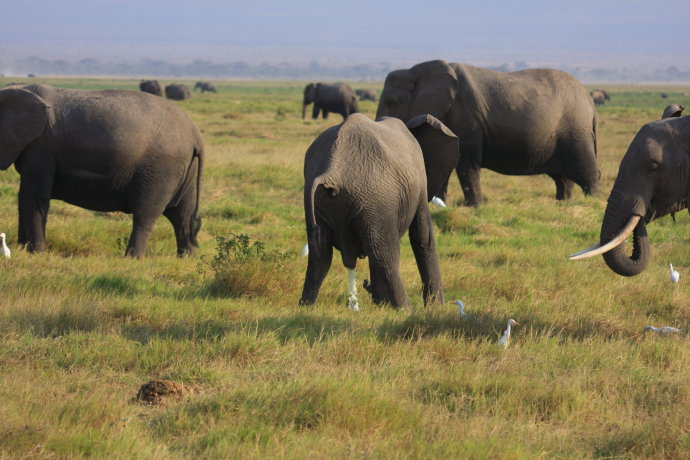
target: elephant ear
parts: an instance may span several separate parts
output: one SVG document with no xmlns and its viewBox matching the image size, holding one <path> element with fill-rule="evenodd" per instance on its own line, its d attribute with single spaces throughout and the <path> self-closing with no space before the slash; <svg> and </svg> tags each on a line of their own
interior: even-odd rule
<svg viewBox="0 0 690 460">
<path fill-rule="evenodd" d="M 429 114 L 441 119 L 450 108 L 457 94 L 458 78 L 454 70 L 444 60 L 435 60 L 421 63 L 412 67 L 410 71 L 415 77 L 410 106 L 410 117 L 422 114 Z"/>
<path fill-rule="evenodd" d="M 427 198 L 429 202 L 444 184 L 459 161 L 459 140 L 455 134 L 434 116 L 427 114 L 415 116 L 405 124 L 417 140 L 423 153 L 427 182 Z"/>
<path fill-rule="evenodd" d="M 42 133 L 47 121 L 47 112 L 48 104 L 39 96 L 22 88 L 0 89 L 0 170 L 6 170 L 19 156 L 24 149 Z"/>
<path fill-rule="evenodd" d="M 661 118 L 663 119 L 668 118 L 679 117 L 681 116 L 684 109 L 684 107 L 678 104 L 672 104 L 668 106 L 667 106 L 664 111 Z"/>
</svg>

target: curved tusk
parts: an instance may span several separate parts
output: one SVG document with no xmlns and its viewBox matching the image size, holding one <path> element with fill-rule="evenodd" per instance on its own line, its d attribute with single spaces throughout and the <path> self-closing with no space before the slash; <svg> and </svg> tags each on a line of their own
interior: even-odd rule
<svg viewBox="0 0 690 460">
<path fill-rule="evenodd" d="M 631 234 L 642 217 L 633 214 L 625 226 L 618 235 L 617 235 L 610 241 L 603 246 L 599 243 L 591 247 L 568 256 L 568 259 L 575 260 L 591 257 L 605 253 L 616 247 L 626 239 Z"/>
</svg>

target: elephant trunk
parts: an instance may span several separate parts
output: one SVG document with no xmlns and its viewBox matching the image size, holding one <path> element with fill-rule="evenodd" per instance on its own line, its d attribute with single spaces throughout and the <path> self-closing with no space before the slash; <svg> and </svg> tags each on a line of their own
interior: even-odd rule
<svg viewBox="0 0 690 460">
<path fill-rule="evenodd" d="M 305 119 L 306 113 L 306 109 L 308 104 L 305 100 L 305 102 L 303 102 L 302 113 L 302 119 Z"/>
<path fill-rule="evenodd" d="M 603 253 L 603 258 L 610 269 L 622 276 L 635 276 L 642 272 L 649 263 L 651 251 L 644 218 L 640 218 L 633 231 L 633 250 L 631 256 L 626 255 L 625 244 L 620 244 L 607 252 Z M 626 212 L 622 210 L 620 204 L 616 202 L 609 201 L 603 220 L 600 236 L 600 240 L 602 245 L 610 241 L 618 234 L 632 216 L 644 216 L 644 211 Z M 623 209 L 628 209 L 627 205 Z"/>
</svg>

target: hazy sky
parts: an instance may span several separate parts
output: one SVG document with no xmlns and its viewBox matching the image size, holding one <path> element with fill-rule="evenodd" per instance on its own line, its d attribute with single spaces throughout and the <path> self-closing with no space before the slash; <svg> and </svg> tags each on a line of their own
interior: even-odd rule
<svg viewBox="0 0 690 460">
<path fill-rule="evenodd" d="M 221 61 L 301 60 L 350 63 L 377 61 L 400 62 L 436 58 L 480 64 L 523 61 L 533 64 L 559 62 L 588 66 L 612 61 L 620 65 L 669 64 L 690 70 L 690 50 L 686 32 L 690 18 L 690 1 L 614 0 L 440 0 L 391 1 L 265 0 L 242 1 L 186 0 L 147 1 L 143 0 L 39 0 L 3 1 L 0 17 L 0 58 L 37 56 L 75 59 L 86 57 L 121 59 L 146 57 L 185 60 L 197 58 Z"/>
</svg>

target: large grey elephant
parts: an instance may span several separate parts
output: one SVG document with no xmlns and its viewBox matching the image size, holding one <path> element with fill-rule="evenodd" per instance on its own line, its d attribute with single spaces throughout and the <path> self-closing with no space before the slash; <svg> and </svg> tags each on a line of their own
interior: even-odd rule
<svg viewBox="0 0 690 460">
<path fill-rule="evenodd" d="M 649 263 L 651 251 L 646 229 L 646 224 L 666 215 L 688 208 L 690 193 L 690 116 L 681 117 L 677 107 L 671 107 L 664 111 L 664 118 L 644 125 L 635 136 L 621 162 L 616 180 L 608 200 L 600 232 L 600 243 L 568 257 L 575 260 L 602 254 L 607 265 L 616 273 L 623 276 L 634 276 L 642 272 Z M 632 233 L 633 235 L 633 249 L 630 257 L 626 254 L 624 241 Z"/>
<path fill-rule="evenodd" d="M 211 82 L 199 81 L 197 81 L 193 89 L 195 92 L 198 88 L 202 93 L 207 91 L 210 92 L 217 93 L 217 88 L 215 84 Z"/>
<path fill-rule="evenodd" d="M 344 122 L 325 131 L 311 145 L 306 154 L 304 166 L 305 187 L 304 194 L 306 224 L 309 248 L 308 266 L 300 304 L 313 304 L 332 261 L 332 246 L 340 250 L 343 265 L 353 273 L 357 258 L 369 257 L 371 284 L 366 281 L 364 286 L 370 292 L 375 303 L 388 302 L 396 307 L 409 306 L 409 301 L 399 273 L 400 239 L 407 230 L 423 283 L 423 302 L 443 301 L 440 271 L 436 253 L 431 218 L 427 203 L 433 193 L 450 174 L 457 163 L 457 137 L 433 116 L 421 115 L 408 121 L 407 126 L 397 119 L 386 117 L 375 122 L 361 114 L 354 114 Z M 355 284 L 351 280 L 351 296 Z"/>
<path fill-rule="evenodd" d="M 304 120 L 306 113 L 306 109 L 309 104 L 313 103 L 312 119 L 317 119 L 320 111 L 324 120 L 327 119 L 329 113 L 332 112 L 342 114 L 344 121 L 350 115 L 359 111 L 356 94 L 350 86 L 344 83 L 327 84 L 323 83 L 311 83 L 305 86 L 304 92 L 302 112 L 302 117 Z"/>
<path fill-rule="evenodd" d="M 599 174 L 596 158 L 597 114 L 588 92 L 575 78 L 566 73 L 549 69 L 530 69 L 507 73 L 493 71 L 468 65 L 435 60 L 416 65 L 409 69 L 397 70 L 388 74 L 378 107 L 377 116 L 393 116 L 406 121 L 418 114 L 429 113 L 438 118 L 458 136 L 461 153 L 457 171 L 467 205 L 475 206 L 482 202 L 480 183 L 480 168 L 487 168 L 503 174 L 518 175 L 548 174 L 556 183 L 556 199 L 565 199 L 571 196 L 574 181 L 586 194 L 597 193 Z M 445 188 L 435 193 L 445 200 Z"/>
<path fill-rule="evenodd" d="M 143 78 L 140 82 L 139 87 L 142 92 L 146 92 L 152 94 L 163 97 L 162 91 L 160 83 L 156 80 L 143 80 Z"/>
<path fill-rule="evenodd" d="M 20 176 L 18 203 L 19 215 L 19 243 L 32 252 L 45 250 L 45 230 L 50 200 L 58 199 L 87 209 L 106 212 L 117 211 L 133 214 L 133 227 L 126 251 L 127 255 L 140 257 L 144 254 L 148 239 L 157 218 L 162 214 L 172 223 L 177 241 L 177 255 L 193 252 L 197 246 L 196 236 L 201 222 L 198 215 L 203 156 L 203 143 L 200 133 L 186 114 L 173 103 L 147 93 L 118 90 L 94 91 L 64 89 L 43 85 L 32 85 L 0 89 L 0 169 L 5 170 L 13 163 Z"/>
<path fill-rule="evenodd" d="M 166 98 L 173 100 L 186 100 L 190 98 L 190 93 L 188 88 L 186 85 L 173 83 L 165 87 L 165 92 Z"/>
</svg>

